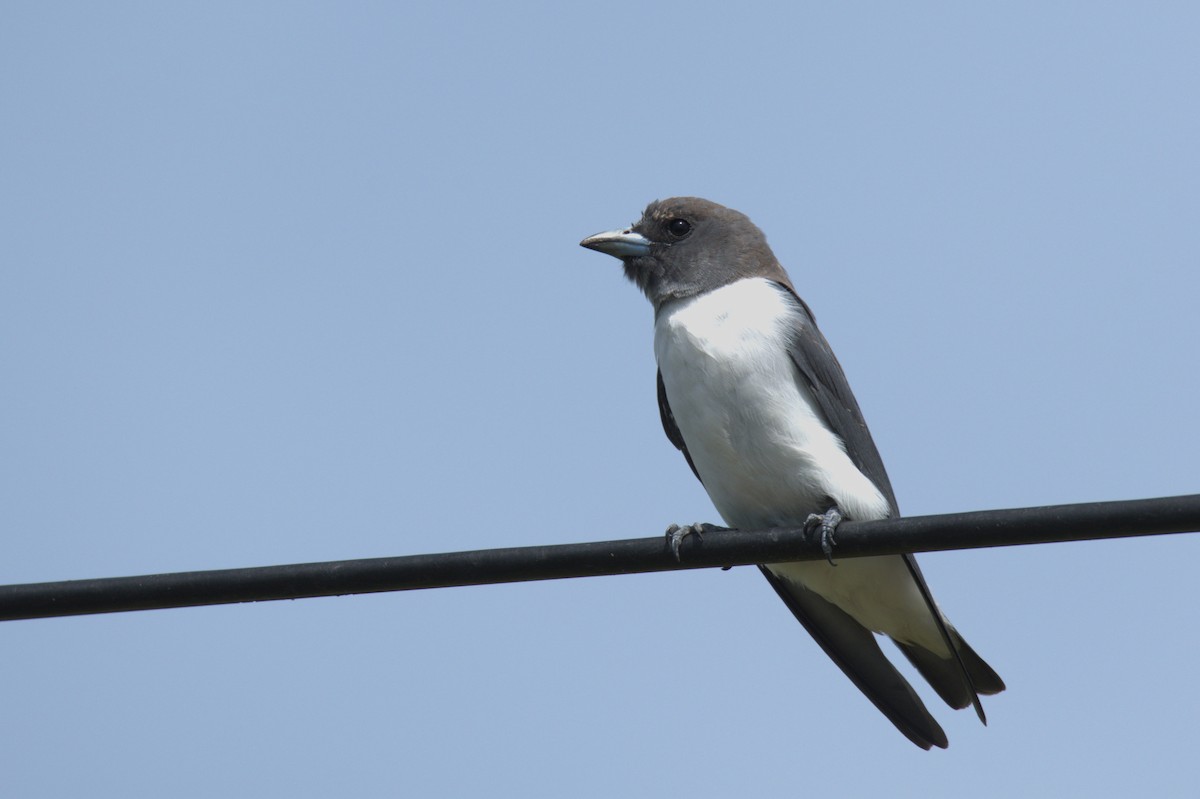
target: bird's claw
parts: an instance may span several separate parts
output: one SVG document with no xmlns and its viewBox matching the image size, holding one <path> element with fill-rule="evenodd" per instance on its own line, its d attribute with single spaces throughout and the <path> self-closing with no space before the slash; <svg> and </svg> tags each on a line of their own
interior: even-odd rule
<svg viewBox="0 0 1200 799">
<path fill-rule="evenodd" d="M 835 535 L 838 525 L 843 521 L 843 517 L 839 509 L 835 506 L 830 508 L 823 514 L 810 514 L 805 521 L 804 528 L 807 533 L 816 532 L 819 536 L 821 548 L 831 566 L 836 566 L 832 556 L 835 543 Z"/>
<path fill-rule="evenodd" d="M 680 548 L 681 544 L 688 536 L 695 535 L 698 539 L 702 540 L 704 532 L 715 529 L 713 525 L 705 523 L 693 523 L 695 524 L 681 526 L 677 524 L 671 524 L 666 531 L 667 543 L 677 562 L 681 562 Z"/>
</svg>

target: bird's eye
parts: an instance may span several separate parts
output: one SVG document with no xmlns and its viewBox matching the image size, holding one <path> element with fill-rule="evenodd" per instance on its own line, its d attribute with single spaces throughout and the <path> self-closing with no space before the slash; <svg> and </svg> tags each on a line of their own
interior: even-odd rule
<svg viewBox="0 0 1200 799">
<path fill-rule="evenodd" d="M 691 231 L 692 226 L 687 220 L 680 218 L 676 218 L 668 221 L 666 225 L 667 230 L 674 238 L 681 238 L 687 235 Z"/>
</svg>

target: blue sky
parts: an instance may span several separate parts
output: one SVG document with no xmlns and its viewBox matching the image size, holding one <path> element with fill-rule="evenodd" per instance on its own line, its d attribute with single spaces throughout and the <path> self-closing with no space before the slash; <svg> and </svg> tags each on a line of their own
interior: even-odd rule
<svg viewBox="0 0 1200 799">
<path fill-rule="evenodd" d="M 1200 11 L 1187 4 L 728 4 L 480 5 L 447 3 L 7 3 L 0 13 L 0 582 L 13 583 L 644 536 L 717 514 L 658 426 L 649 307 L 610 260 L 576 246 L 581 237 L 632 222 L 650 199 L 696 193 L 746 212 L 762 227 L 840 356 L 908 514 L 1184 494 L 1198 491 L 1200 290 Z M 1193 576 L 1200 538 L 1179 537 L 925 555 L 924 570 L 944 609 L 1010 688 L 987 702 L 989 728 L 919 689 L 950 735 L 950 750 L 925 754 L 906 742 L 836 670 L 752 569 L 592 579 L 0 624 L 0 789 L 10 796 L 606 796 L 845 795 L 937 796 L 1188 795 L 1200 732 L 1200 613 Z"/>
</svg>

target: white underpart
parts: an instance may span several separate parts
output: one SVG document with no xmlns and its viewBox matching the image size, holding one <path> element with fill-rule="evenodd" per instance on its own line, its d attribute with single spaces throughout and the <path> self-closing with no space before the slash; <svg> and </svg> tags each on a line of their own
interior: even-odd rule
<svg viewBox="0 0 1200 799">
<path fill-rule="evenodd" d="M 729 526 L 746 529 L 802 525 L 809 514 L 825 512 L 831 498 L 850 520 L 880 519 L 890 515 L 887 500 L 846 454 L 842 441 L 828 428 L 807 388 L 801 385 L 788 352 L 789 340 L 803 312 L 772 281 L 751 277 L 699 296 L 668 304 L 659 311 L 655 331 L 655 352 L 674 417 L 703 484 L 718 511 Z M 770 569 L 786 580 L 797 582 L 836 604 L 869 629 L 948 655 L 921 595 L 901 557 L 842 559 L 835 568 L 824 562 L 777 564 Z"/>
</svg>

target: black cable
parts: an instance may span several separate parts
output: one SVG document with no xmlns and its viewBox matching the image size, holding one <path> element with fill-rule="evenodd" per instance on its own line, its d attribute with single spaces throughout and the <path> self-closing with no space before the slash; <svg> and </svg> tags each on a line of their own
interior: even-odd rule
<svg viewBox="0 0 1200 799">
<path fill-rule="evenodd" d="M 0 586 L 0 621 L 230 603 L 712 567 L 824 558 L 819 543 L 796 528 L 758 531 L 714 531 L 685 539 L 677 562 L 663 536 L 602 542 L 539 546 L 290 565 Z M 835 558 L 1178 533 L 1200 530 L 1200 494 L 1177 497 L 985 511 L 862 522 L 845 522 L 837 529 Z"/>
</svg>

